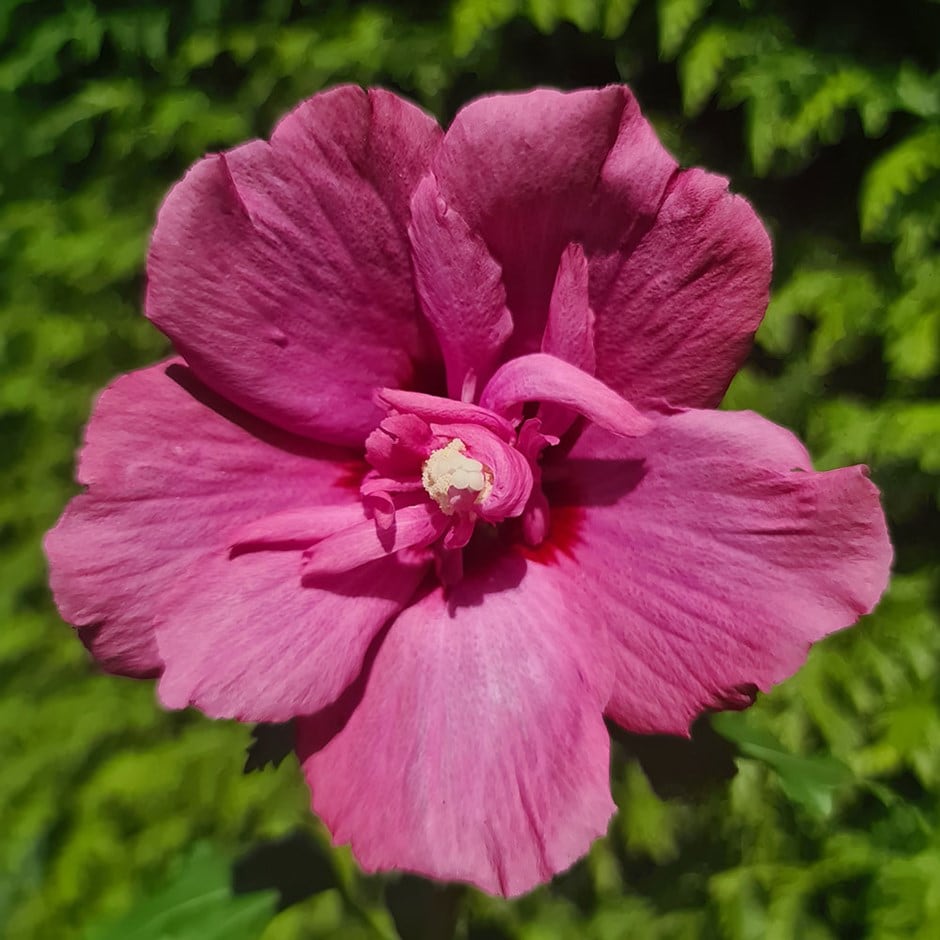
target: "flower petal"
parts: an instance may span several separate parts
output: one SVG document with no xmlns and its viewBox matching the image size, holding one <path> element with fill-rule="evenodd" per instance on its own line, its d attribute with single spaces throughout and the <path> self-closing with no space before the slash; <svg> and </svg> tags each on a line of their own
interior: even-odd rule
<svg viewBox="0 0 940 940">
<path fill-rule="evenodd" d="M 212 715 L 270 721 L 292 716 L 297 705 L 315 709 L 332 700 L 357 673 L 370 638 L 406 600 L 415 586 L 400 569 L 364 572 L 356 581 L 338 583 L 336 596 L 300 587 L 300 551 L 254 552 L 231 558 L 233 542 L 247 533 L 260 534 L 258 520 L 281 520 L 284 537 L 302 534 L 290 520 L 297 508 L 322 507 L 329 517 L 340 511 L 362 517 L 357 488 L 362 468 L 349 452 L 298 438 L 263 424 L 209 392 L 179 360 L 123 376 L 101 395 L 89 425 L 77 475 L 88 491 L 76 497 L 45 541 L 54 596 L 64 619 L 83 629 L 95 656 L 110 671 L 137 676 L 165 672 L 162 693 L 168 706 L 195 703 Z M 364 594 L 360 600 L 340 595 L 342 591 Z M 341 607 L 343 630 L 335 629 Z"/>
<path fill-rule="evenodd" d="M 692 719 L 705 709 L 747 706 L 757 689 L 767 690 L 799 669 L 812 643 L 852 623 L 874 606 L 886 586 L 892 554 L 877 491 L 860 467 L 815 474 L 802 447 L 790 433 L 750 413 L 687 411 L 661 417 L 648 435 L 634 440 L 620 439 L 588 427 L 571 452 L 564 471 L 568 482 L 548 494 L 553 504 L 576 503 L 580 514 L 569 556 L 560 555 L 556 564 L 590 569 L 595 582 L 595 613 L 610 629 L 618 675 L 607 714 L 632 731 L 685 734 Z"/>
<path fill-rule="evenodd" d="M 270 142 L 256 141 L 198 162 L 169 194 L 160 211 L 148 262 L 147 313 L 207 385 L 248 411 L 289 431 L 336 443 L 359 444 L 382 418 L 370 395 L 376 386 L 433 388 L 431 343 L 415 297 L 407 232 L 409 198 L 441 134 L 432 118 L 390 93 L 345 86 L 309 99 L 279 123 Z"/>
<path fill-rule="evenodd" d="M 608 785 L 609 739 L 600 716 L 610 683 L 603 635 L 566 616 L 564 592 L 549 570 L 510 555 L 494 559 L 444 594 L 438 587 L 396 619 L 342 713 L 327 713 L 298 722 L 298 749 L 313 796 L 313 804 L 339 844 L 348 843 L 365 871 L 404 869 L 442 880 L 470 882 L 487 891 L 511 896 L 523 893 L 571 865 L 605 829 L 613 808 Z"/>
<path fill-rule="evenodd" d="M 401 413 L 414 415 L 428 423 L 441 424 L 478 424 L 509 443 L 515 440 L 515 432 L 512 425 L 505 419 L 485 408 L 473 404 L 427 395 L 422 393 L 383 388 L 376 393 L 376 400 L 384 407 Z"/>
<path fill-rule="evenodd" d="M 396 414 L 385 418 L 366 440 L 365 452 L 367 460 L 373 468 L 383 476 L 401 481 L 409 479 L 418 473 L 434 444 L 432 433 L 427 423 L 414 414 Z"/>
<path fill-rule="evenodd" d="M 344 487 L 353 459 L 349 453 L 308 442 L 266 426 L 216 398 L 177 359 L 121 377 L 101 394 L 87 428 L 77 475 L 88 491 L 74 498 L 45 540 L 53 594 L 63 618 L 83 630 L 94 654 L 110 671 L 134 675 L 154 673 L 162 667 L 152 630 L 155 619 L 164 614 L 171 589 L 181 584 L 198 591 L 200 560 L 213 550 L 228 550 L 227 533 L 265 514 L 291 508 L 300 498 L 327 505 L 353 501 L 356 493 Z"/>
<path fill-rule="evenodd" d="M 417 284 L 424 311 L 435 330 L 447 369 L 448 393 L 454 399 L 472 401 L 489 376 L 502 348 L 512 331 L 512 318 L 508 309 L 499 265 L 493 260 L 479 235 L 471 231 L 458 212 L 446 204 L 433 177 L 429 174 L 419 185 L 411 202 L 412 222 L 409 229 Z"/>
<path fill-rule="evenodd" d="M 541 343 L 541 351 L 568 362 L 590 375 L 594 375 L 596 370 L 596 355 L 594 345 L 594 314 L 589 305 L 589 273 L 587 260 L 581 245 L 571 244 L 562 253 L 551 297 L 547 322 Z M 561 437 L 572 425 L 577 417 L 576 413 L 562 406 L 545 404 L 539 410 L 543 433 Z"/>
<path fill-rule="evenodd" d="M 424 499 L 420 503 L 396 509 L 392 525 L 380 533 L 374 521 L 368 519 L 334 533 L 305 551 L 303 558 L 303 576 L 305 584 L 322 583 L 331 586 L 333 576 L 351 571 L 370 562 L 414 546 L 424 547 L 441 535 L 450 522 L 435 505 Z"/>
<path fill-rule="evenodd" d="M 560 255 L 569 242 L 583 242 L 589 255 L 594 244 L 616 247 L 635 241 L 652 222 L 677 165 L 660 144 L 629 90 L 620 85 L 602 89 L 564 93 L 544 88 L 523 94 L 494 95 L 474 101 L 458 113 L 434 158 L 433 171 L 445 200 L 461 214 L 472 231 L 481 234 L 496 261 L 500 264 L 515 325 L 510 344 L 513 354 L 533 352 L 539 348 Z"/>
<path fill-rule="evenodd" d="M 215 554 L 200 564 L 200 586 L 157 625 L 157 644 L 165 665 L 158 690 L 161 703 L 168 708 L 195 706 L 211 717 L 248 721 L 279 722 L 316 711 L 334 702 L 359 673 L 370 643 L 388 619 L 405 607 L 429 566 L 414 559 L 387 558 L 332 577 L 327 585 L 316 587 L 301 585 L 301 553 L 297 551 L 265 551 L 228 558 Z"/>
<path fill-rule="evenodd" d="M 481 407 L 511 419 L 520 419 L 523 404 L 529 401 L 546 402 L 565 406 L 613 433 L 629 436 L 643 435 L 650 427 L 650 422 L 627 401 L 600 381 L 566 362 L 553 356 L 542 353 L 536 353 L 511 360 L 499 368 L 483 391 L 480 401 Z"/>
<path fill-rule="evenodd" d="M 582 247 L 572 243 L 562 253 L 550 301 L 548 317 L 541 345 L 541 351 L 561 359 L 592 375 L 596 368 L 596 355 L 594 347 L 594 314 L 589 305 L 589 272 L 587 260 Z"/>
<path fill-rule="evenodd" d="M 727 180 L 695 169 L 680 173 L 661 206 L 655 224 L 629 253 L 617 249 L 590 254 L 591 303 L 596 315 L 597 376 L 638 405 L 664 399 L 677 406 L 712 407 L 719 403 L 729 383 L 750 349 L 752 339 L 768 303 L 772 262 L 769 236 L 748 202 L 727 192 Z"/>
</svg>

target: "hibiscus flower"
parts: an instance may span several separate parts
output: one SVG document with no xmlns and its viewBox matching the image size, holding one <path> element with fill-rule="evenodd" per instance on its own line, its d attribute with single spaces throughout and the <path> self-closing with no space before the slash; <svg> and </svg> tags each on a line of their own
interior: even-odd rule
<svg viewBox="0 0 940 940">
<path fill-rule="evenodd" d="M 550 90 L 482 98 L 462 109 L 446 133 L 424 112 L 387 91 L 343 87 L 312 97 L 281 121 L 272 137 L 204 158 L 172 189 L 160 211 L 149 254 L 146 314 L 171 340 L 179 357 L 119 378 L 99 396 L 80 457 L 77 478 L 84 487 L 46 539 L 55 602 L 106 670 L 157 678 L 161 704 L 254 723 L 297 719 L 297 748 L 318 815 L 367 870 L 402 869 L 516 896 L 568 867 L 606 830 L 611 813 L 607 718 L 632 731 L 683 734 L 703 710 L 742 707 L 799 668 L 811 643 L 868 613 L 885 588 L 892 553 L 877 492 L 860 466 L 817 474 L 795 436 L 754 414 L 713 411 L 746 353 L 767 303 L 771 264 L 769 237 L 753 211 L 720 177 L 676 166 L 624 86 L 564 94 Z"/>
</svg>

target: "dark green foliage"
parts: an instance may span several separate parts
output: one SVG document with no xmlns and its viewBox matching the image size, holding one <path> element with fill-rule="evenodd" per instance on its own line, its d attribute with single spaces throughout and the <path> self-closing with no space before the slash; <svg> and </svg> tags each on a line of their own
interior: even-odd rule
<svg viewBox="0 0 940 940">
<path fill-rule="evenodd" d="M 940 516 L 940 83 L 937 70 L 940 5 L 930 0 L 850 3 L 846 0 L 456 0 L 452 3 L 198 0 L 157 3 L 150 0 L 4 0 L 0 5 L 0 431 L 0 933 L 16 938 L 74 938 L 132 908 L 123 926 L 88 935 L 133 937 L 142 896 L 158 911 L 168 896 L 159 892 L 193 842 L 208 839 L 229 857 L 301 827 L 319 849 L 316 890 L 273 917 L 265 939 L 395 937 L 395 924 L 414 923 L 410 889 L 385 885 L 359 876 L 345 851 L 329 853 L 293 764 L 242 776 L 248 729 L 157 711 L 151 687 L 98 675 L 47 599 L 39 539 L 71 493 L 72 456 L 95 391 L 116 374 L 163 356 L 166 346 L 139 314 L 146 240 L 160 196 L 198 155 L 263 133 L 297 100 L 339 80 L 384 84 L 415 98 L 446 120 L 472 94 L 542 83 L 570 86 L 626 79 L 680 158 L 727 173 L 774 230 L 777 264 L 774 298 L 751 362 L 729 391 L 728 407 L 751 407 L 803 434 L 821 467 L 866 461 L 884 492 L 898 551 L 893 590 L 873 618 L 814 649 L 803 672 L 745 713 L 722 716 L 715 724 L 739 749 L 737 777 L 718 772 L 709 790 L 683 787 L 707 751 L 671 752 L 657 774 L 648 747 L 627 741 L 615 748 L 614 791 L 622 810 L 605 841 L 574 871 L 515 905 L 470 894 L 467 938 L 727 938 L 731 940 L 918 940 L 940 936 L 940 624 L 937 610 Z M 224 914 L 263 922 L 271 912 L 267 896 Z M 202 890 L 192 871 L 168 890 Z"/>
</svg>

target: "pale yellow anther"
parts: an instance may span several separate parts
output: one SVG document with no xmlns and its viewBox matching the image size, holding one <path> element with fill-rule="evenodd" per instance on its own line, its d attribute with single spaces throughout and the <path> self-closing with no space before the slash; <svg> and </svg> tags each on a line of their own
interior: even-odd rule
<svg viewBox="0 0 940 940">
<path fill-rule="evenodd" d="M 458 439 L 453 439 L 447 445 L 432 452 L 422 466 L 422 483 L 427 493 L 437 504 L 445 515 L 451 515 L 459 509 L 469 509 L 472 504 L 482 502 L 492 489 L 491 472 L 480 462 L 467 456 L 465 443 Z"/>
</svg>

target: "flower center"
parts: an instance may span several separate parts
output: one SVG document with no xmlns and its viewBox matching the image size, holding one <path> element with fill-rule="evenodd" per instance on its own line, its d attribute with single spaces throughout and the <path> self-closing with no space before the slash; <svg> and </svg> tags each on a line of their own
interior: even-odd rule
<svg viewBox="0 0 940 940">
<path fill-rule="evenodd" d="M 466 445 L 460 439 L 454 438 L 447 445 L 433 451 L 423 463 L 421 475 L 423 487 L 445 515 L 451 516 L 458 511 L 468 512 L 474 503 L 482 503 L 492 490 L 492 472 L 480 462 L 466 455 Z"/>
<path fill-rule="evenodd" d="M 578 368 L 548 354 L 536 353 L 513 359 L 501 366 L 485 385 L 478 404 L 399 389 L 378 389 L 374 401 L 386 414 L 365 442 L 365 457 L 371 468 L 360 480 L 361 505 L 343 503 L 273 514 L 233 534 L 232 554 L 268 549 L 303 548 L 302 583 L 312 585 L 394 554 L 407 566 L 432 561 L 441 584 L 456 584 L 463 575 L 463 553 L 480 525 L 484 529 L 478 544 L 470 550 L 474 559 L 495 543 L 486 535 L 500 525 L 499 542 L 520 540 L 534 549 L 550 536 L 550 506 L 542 487 L 542 453 L 556 444 L 572 422 L 568 412 L 580 414 L 608 432 L 635 438 L 651 429 L 652 422 L 612 390 Z M 528 417 L 525 405 L 538 402 L 539 414 Z"/>
</svg>

